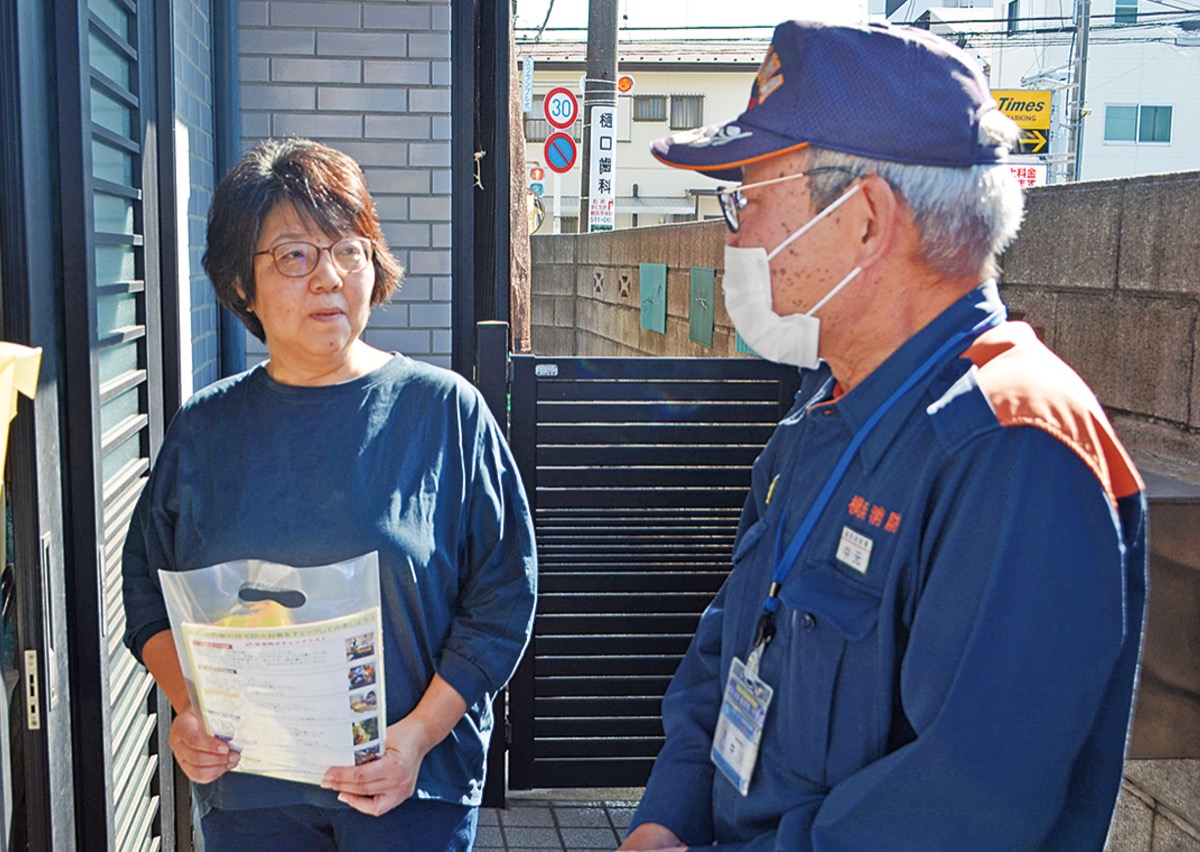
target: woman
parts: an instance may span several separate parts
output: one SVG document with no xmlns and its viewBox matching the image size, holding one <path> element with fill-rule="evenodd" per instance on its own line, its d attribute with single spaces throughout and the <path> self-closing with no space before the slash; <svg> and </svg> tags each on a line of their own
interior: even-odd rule
<svg viewBox="0 0 1200 852">
<path fill-rule="evenodd" d="M 194 784 L 207 849 L 400 849 L 437 851 L 472 848 L 491 726 L 490 699 L 510 677 L 529 638 L 534 603 L 535 561 L 528 507 L 511 455 L 479 394 L 458 375 L 371 347 L 361 339 L 372 307 L 389 299 L 403 271 L 387 248 L 364 176 L 352 158 L 313 141 L 267 141 L 248 153 L 215 189 L 204 265 L 221 302 L 268 346 L 268 361 L 196 393 L 175 416 L 136 510 L 124 549 L 125 644 L 143 661 L 176 710 L 169 741 L 177 761 Z M 239 756 L 206 730 L 189 700 L 156 572 L 192 570 L 234 560 L 258 559 L 300 567 L 328 564 L 377 551 L 384 622 L 386 751 L 378 761 L 330 769 L 320 787 L 234 771 Z"/>
</svg>

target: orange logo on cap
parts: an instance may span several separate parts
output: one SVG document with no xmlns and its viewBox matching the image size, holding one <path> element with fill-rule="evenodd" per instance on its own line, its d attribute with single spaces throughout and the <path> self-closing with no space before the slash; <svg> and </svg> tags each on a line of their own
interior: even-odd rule
<svg viewBox="0 0 1200 852">
<path fill-rule="evenodd" d="M 783 84 L 784 78 L 781 72 L 781 64 L 773 46 L 768 52 L 758 72 L 756 82 L 756 93 L 751 99 L 747 109 L 750 109 L 766 101 L 769 96 Z"/>
</svg>

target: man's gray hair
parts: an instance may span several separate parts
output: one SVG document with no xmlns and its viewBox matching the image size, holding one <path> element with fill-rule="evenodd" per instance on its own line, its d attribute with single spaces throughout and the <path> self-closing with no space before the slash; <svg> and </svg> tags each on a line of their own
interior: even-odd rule
<svg viewBox="0 0 1200 852">
<path fill-rule="evenodd" d="M 1015 239 L 1023 214 L 1023 193 L 1008 164 L 982 165 L 960 168 L 902 164 L 812 147 L 808 148 L 806 169 L 840 165 L 859 175 L 875 174 L 884 179 L 901 195 L 911 211 L 919 233 L 923 259 L 934 269 L 946 277 L 978 276 L 993 277 L 998 274 L 997 256 Z M 840 171 L 813 175 L 809 190 L 817 212 L 838 198 L 853 178 Z M 992 144 L 999 142 L 1015 148 L 1018 130 L 1010 120 L 995 109 L 980 124 L 981 143 Z"/>
</svg>

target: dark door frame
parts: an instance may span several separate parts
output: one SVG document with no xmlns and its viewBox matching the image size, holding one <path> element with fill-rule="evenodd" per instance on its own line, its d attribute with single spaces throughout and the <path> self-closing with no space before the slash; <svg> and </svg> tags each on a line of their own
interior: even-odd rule
<svg viewBox="0 0 1200 852">
<path fill-rule="evenodd" d="M 452 0 L 451 61 L 451 178 L 452 368 L 470 379 L 476 358 L 476 323 L 483 321 L 510 321 L 510 187 L 509 118 L 512 10 L 510 1 Z"/>
<path fill-rule="evenodd" d="M 39 694 L 41 728 L 31 729 L 25 706 L 18 706 L 11 715 L 13 738 L 22 753 L 14 778 L 14 827 L 22 828 L 29 849 L 75 849 L 75 806 L 72 783 L 73 756 L 64 569 L 67 555 L 64 528 L 60 413 L 65 393 L 62 382 L 62 294 L 56 284 L 62 280 L 58 259 L 62 255 L 57 199 L 58 176 L 54 145 L 48 143 L 57 135 L 54 55 L 47 47 L 54 40 L 52 3 L 4 3 L 0 11 L 0 134 L 0 199 L 0 278 L 4 286 L 2 339 L 43 348 L 36 400 L 21 400 L 10 430 L 9 457 L 18 621 L 17 664 L 24 678 L 30 674 L 22 664 L 27 651 L 38 662 L 34 681 Z M 13 695 L 19 705 L 22 688 Z"/>
</svg>

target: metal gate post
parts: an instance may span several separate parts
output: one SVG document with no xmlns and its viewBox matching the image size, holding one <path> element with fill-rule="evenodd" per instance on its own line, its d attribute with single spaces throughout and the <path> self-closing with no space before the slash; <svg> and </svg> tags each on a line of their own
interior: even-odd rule
<svg viewBox="0 0 1200 852">
<path fill-rule="evenodd" d="M 512 407 L 510 420 L 509 441 L 535 520 L 537 513 L 537 487 L 535 453 L 537 391 L 535 368 L 538 358 L 533 355 L 514 355 L 511 362 Z M 509 790 L 531 790 L 532 781 L 535 706 L 534 701 L 534 660 L 537 652 L 536 621 L 535 634 L 531 639 L 523 659 L 509 686 L 512 726 L 512 735 L 509 752 L 508 781 Z"/>
<path fill-rule="evenodd" d="M 477 332 L 475 374 L 475 385 L 482 393 L 491 413 L 507 437 L 508 353 L 509 323 L 501 321 L 481 321 L 476 324 Z"/>
<path fill-rule="evenodd" d="M 507 385 L 509 324 L 501 321 L 484 321 L 477 323 L 475 381 L 493 417 L 507 437 Z M 487 757 L 487 769 L 482 805 L 489 808 L 506 807 L 506 784 L 505 769 L 509 730 L 505 690 L 501 690 L 493 699 L 492 708 L 494 727 Z"/>
</svg>

